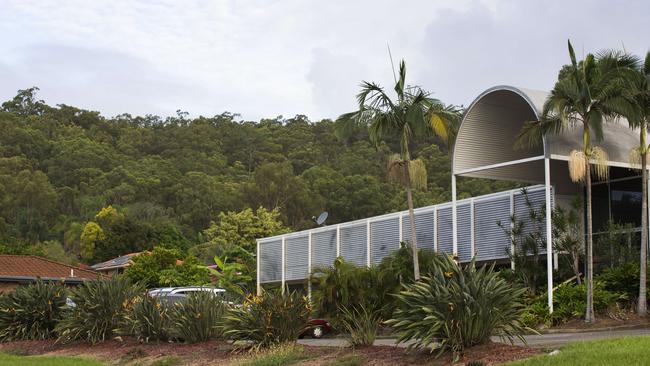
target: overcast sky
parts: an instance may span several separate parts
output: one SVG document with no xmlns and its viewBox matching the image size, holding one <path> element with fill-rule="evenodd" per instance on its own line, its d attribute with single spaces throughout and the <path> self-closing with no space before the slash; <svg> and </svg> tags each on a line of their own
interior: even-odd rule
<svg viewBox="0 0 650 366">
<path fill-rule="evenodd" d="M 0 100 L 11 99 L 18 89 L 40 86 L 40 97 L 50 104 L 62 103 L 99 111 L 109 117 L 119 113 L 173 115 L 178 108 L 195 115 L 211 116 L 226 111 L 240 113 L 245 119 L 306 114 L 313 120 L 332 118 L 355 108 L 354 99 L 360 80 L 376 81 L 390 88 L 392 74 L 386 44 L 390 44 L 395 60 L 406 59 L 408 83 L 420 85 L 445 102 L 467 106 L 482 90 L 500 83 L 544 90 L 551 88 L 560 66 L 569 61 L 565 41 L 570 37 L 578 55 L 604 48 L 623 48 L 640 56 L 650 48 L 650 0 L 614 1 L 474 1 L 464 0 L 434 1 L 240 1 L 97 1 L 60 1 L 0 0 Z"/>
</svg>

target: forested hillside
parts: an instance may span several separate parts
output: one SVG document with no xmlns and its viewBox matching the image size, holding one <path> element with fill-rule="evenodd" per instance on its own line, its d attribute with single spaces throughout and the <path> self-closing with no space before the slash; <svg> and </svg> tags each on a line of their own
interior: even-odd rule
<svg viewBox="0 0 650 366">
<path fill-rule="evenodd" d="M 331 120 L 313 121 L 301 115 L 286 119 L 282 117 L 257 121 L 242 121 L 236 114 L 226 113 L 212 117 L 190 118 L 188 113 L 178 112 L 177 116 L 164 119 L 149 115 L 142 118 L 124 114 L 109 119 L 97 113 L 65 105 L 50 106 L 37 99 L 36 88 L 20 91 L 15 98 L 2 104 L 0 121 L 0 251 L 7 253 L 34 253 L 72 262 L 79 260 L 90 263 L 159 245 L 186 250 L 207 240 L 205 232 L 222 212 L 237 212 L 250 208 L 278 209 L 281 223 L 292 229 L 312 228 L 311 217 L 325 210 L 330 212 L 329 224 L 400 210 L 407 206 L 401 186 L 386 179 L 386 159 L 394 146 L 384 145 L 377 148 L 371 145 L 363 128 L 350 138 L 338 139 Z M 412 151 L 427 164 L 428 190 L 415 192 L 416 207 L 450 200 L 450 159 L 445 146 L 437 141 L 416 141 Z M 460 180 L 459 196 L 477 195 L 505 188 L 505 184 L 476 180 Z M 82 240 L 93 244 L 83 249 Z M 109 234 L 100 229 L 111 227 Z"/>
</svg>

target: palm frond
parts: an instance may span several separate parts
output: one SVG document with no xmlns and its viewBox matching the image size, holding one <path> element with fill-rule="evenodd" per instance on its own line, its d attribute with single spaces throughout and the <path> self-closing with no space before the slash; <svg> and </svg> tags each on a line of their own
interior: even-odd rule
<svg viewBox="0 0 650 366">
<path fill-rule="evenodd" d="M 404 98 L 404 92 L 406 73 L 406 66 L 404 60 L 400 60 L 399 71 L 399 78 L 394 88 L 394 89 L 398 96 L 398 98 L 401 102 Z"/>
</svg>

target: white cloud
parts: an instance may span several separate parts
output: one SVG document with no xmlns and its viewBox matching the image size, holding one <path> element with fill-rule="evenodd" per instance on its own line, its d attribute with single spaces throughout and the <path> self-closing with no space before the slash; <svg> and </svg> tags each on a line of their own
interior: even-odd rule
<svg viewBox="0 0 650 366">
<path fill-rule="evenodd" d="M 647 3 L 639 1 L 612 4 L 602 1 L 551 2 L 487 1 L 327 1 L 162 1 L 148 2 L 118 1 L 16 1 L 3 1 L 0 16 L 0 32 L 5 36 L 0 44 L 0 99 L 6 100 L 14 95 L 16 90 L 36 85 L 41 88 L 41 97 L 51 103 L 64 103 L 100 111 L 108 116 L 121 113 L 170 115 L 180 108 L 194 114 L 213 115 L 225 111 L 238 112 L 250 120 L 281 115 L 306 114 L 312 118 L 334 117 L 354 107 L 354 97 L 360 80 L 374 80 L 389 86 L 393 80 L 385 46 L 389 42 L 396 60 L 407 59 L 410 81 L 428 88 L 448 102 L 467 104 L 480 91 L 498 82 L 541 88 L 550 88 L 557 69 L 566 59 L 565 43 L 568 36 L 587 50 L 619 46 L 622 40 L 635 53 L 645 52 L 646 42 L 640 30 L 646 26 Z M 580 24 L 579 19 L 589 19 L 589 24 Z"/>
</svg>

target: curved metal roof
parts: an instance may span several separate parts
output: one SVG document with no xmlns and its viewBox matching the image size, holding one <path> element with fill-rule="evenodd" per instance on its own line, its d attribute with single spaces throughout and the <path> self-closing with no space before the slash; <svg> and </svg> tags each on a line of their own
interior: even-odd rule
<svg viewBox="0 0 650 366">
<path fill-rule="evenodd" d="M 516 138 L 524 122 L 538 119 L 547 96 L 546 92 L 502 85 L 488 89 L 479 95 L 468 107 L 463 117 L 454 148 L 452 170 L 457 175 L 479 177 L 504 180 L 513 180 L 525 182 L 542 182 L 544 173 L 542 157 L 546 155 L 555 160 L 567 160 L 572 150 L 580 149 L 582 144 L 582 135 L 579 126 L 564 131 L 560 134 L 547 135 L 537 147 L 525 149 L 514 149 Z M 625 119 L 604 124 L 604 140 L 594 143 L 606 150 L 609 156 L 609 166 L 630 167 L 628 160 L 630 150 L 638 144 L 638 133 L 628 127 Z M 504 166 L 503 163 L 517 161 L 521 164 Z"/>
</svg>

